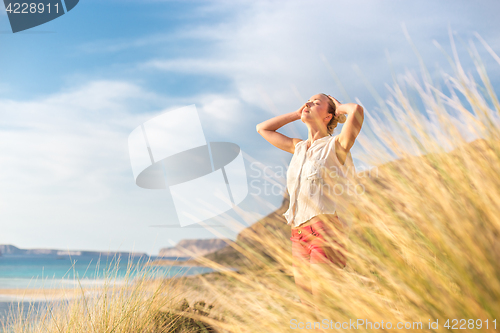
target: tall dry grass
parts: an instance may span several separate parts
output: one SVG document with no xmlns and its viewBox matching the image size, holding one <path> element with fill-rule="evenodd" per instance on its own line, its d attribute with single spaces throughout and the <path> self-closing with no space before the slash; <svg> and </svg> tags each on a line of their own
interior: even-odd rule
<svg viewBox="0 0 500 333">
<path fill-rule="evenodd" d="M 76 279 L 80 286 L 79 290 L 64 290 L 64 296 L 60 299 L 50 299 L 44 307 L 37 306 L 32 302 L 27 304 L 22 302 L 14 303 L 6 321 L 2 323 L 1 332 L 23 333 L 34 332 L 46 333 L 53 332 L 177 332 L 215 332 L 211 326 L 196 319 L 196 317 L 210 317 L 221 321 L 225 316 L 214 308 L 217 302 L 213 295 L 209 295 L 183 282 L 181 274 L 170 279 L 159 278 L 163 273 L 158 271 L 159 267 L 151 265 L 151 260 L 136 262 L 128 261 L 127 270 L 124 277 L 119 276 L 120 264 L 120 256 L 106 263 L 103 285 L 99 284 L 89 287 L 82 286 L 80 278 Z M 95 270 L 99 271 L 99 261 Z"/>
<path fill-rule="evenodd" d="M 348 240 L 348 265 L 343 271 L 333 266 L 325 269 L 302 266 L 302 271 L 319 289 L 319 298 L 311 294 L 302 295 L 306 301 L 316 304 L 317 310 L 301 305 L 291 271 L 292 259 L 289 244 L 283 237 L 254 235 L 252 241 L 274 257 L 275 264 L 253 248 L 239 248 L 257 267 L 240 274 L 228 272 L 237 283 L 230 289 L 223 289 L 213 284 L 205 283 L 233 315 L 228 317 L 224 326 L 234 332 L 288 332 L 301 326 L 332 331 L 372 331 L 378 328 L 388 331 L 443 331 L 454 329 L 493 332 L 499 330 L 500 304 L 500 105 L 475 46 L 471 42 L 469 50 L 475 65 L 479 82 L 461 66 L 451 35 L 453 55 L 448 57 L 453 70 L 452 74 L 441 73 L 446 90 L 435 84 L 423 65 L 421 78 L 408 74 L 389 88 L 391 95 L 381 103 L 378 113 L 365 109 L 366 122 L 358 143 L 366 153 L 364 160 L 378 167 L 359 174 L 349 173 L 345 179 L 337 179 L 344 186 L 357 186 L 358 195 L 344 194 L 336 197 L 340 217 L 351 225 Z M 488 46 L 484 44 L 499 64 L 500 60 Z M 207 261 L 207 265 L 218 266 Z"/>
<path fill-rule="evenodd" d="M 217 281 L 212 275 L 176 280 L 140 280 L 120 288 L 107 287 L 91 300 L 77 300 L 38 318 L 38 322 L 19 321 L 11 327 L 13 332 L 180 332 L 179 321 L 191 317 L 221 332 L 289 332 L 312 323 L 319 331 L 375 331 L 381 324 L 385 331 L 447 331 L 446 323 L 470 331 L 495 332 L 500 324 L 500 147 L 499 103 L 481 60 L 472 44 L 470 48 L 480 82 L 463 69 L 452 43 L 454 53 L 449 60 L 455 72 L 442 75 L 448 91 L 434 83 L 424 67 L 420 78 L 407 74 L 402 82 L 396 82 L 390 88 L 391 96 L 381 103 L 378 113 L 365 109 L 365 125 L 357 143 L 366 152 L 365 161 L 378 167 L 361 174 L 349 174 L 338 182 L 358 185 L 358 195 L 337 195 L 339 216 L 352 226 L 346 241 L 348 265 L 345 269 L 301 265 L 300 269 L 315 285 L 320 293 L 302 295 L 305 301 L 316 304 L 316 309 L 302 305 L 293 278 L 290 240 L 279 235 L 248 235 L 257 246 L 231 245 L 247 257 L 252 266 L 239 272 L 223 271 Z M 209 314 L 198 311 L 174 310 L 182 301 L 186 297 L 191 306 L 196 299 L 215 305 Z M 170 312 L 160 326 L 156 325 L 158 313 Z M 201 259 L 208 267 L 221 268 L 217 263 Z M 263 255 L 258 249 L 265 249 L 272 258 Z M 196 326 L 187 326 L 187 331 L 196 332 Z M 473 138 L 483 139 L 470 144 Z M 407 328 L 397 328 L 398 322 Z"/>
</svg>

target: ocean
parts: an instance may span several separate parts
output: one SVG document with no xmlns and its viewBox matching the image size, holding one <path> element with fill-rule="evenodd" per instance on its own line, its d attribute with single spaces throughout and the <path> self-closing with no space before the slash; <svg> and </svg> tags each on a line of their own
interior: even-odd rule
<svg viewBox="0 0 500 333">
<path fill-rule="evenodd" d="M 163 277 L 168 278 L 212 272 L 213 269 L 202 267 L 170 266 L 156 266 L 144 267 L 145 262 L 156 260 L 156 256 L 133 257 L 97 255 L 67 256 L 47 255 L 2 255 L 0 259 L 0 321 L 5 322 L 10 307 L 17 306 L 18 302 L 23 302 L 25 311 L 30 303 L 36 307 L 43 307 L 47 303 L 38 299 L 9 295 L 4 289 L 51 289 L 81 287 L 104 284 L 107 280 L 108 284 L 122 282 L 126 278 L 133 279 L 136 275 L 152 277 Z M 190 258 L 162 257 L 165 259 L 182 261 Z M 2 326 L 0 322 L 0 331 Z"/>
</svg>

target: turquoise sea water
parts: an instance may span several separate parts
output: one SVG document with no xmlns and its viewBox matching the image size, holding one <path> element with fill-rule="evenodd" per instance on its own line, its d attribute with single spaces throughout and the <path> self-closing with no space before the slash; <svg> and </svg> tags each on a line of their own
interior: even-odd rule
<svg viewBox="0 0 500 333">
<path fill-rule="evenodd" d="M 11 296 L 1 294 L 1 289 L 68 288 L 81 286 L 86 287 L 107 283 L 112 284 L 124 282 L 126 277 L 130 280 L 137 276 L 158 277 L 169 278 L 213 272 L 212 268 L 201 267 L 169 266 L 144 266 L 145 263 L 155 260 L 157 256 L 150 256 L 140 257 L 84 255 L 80 256 L 32 255 L 0 255 L 0 322 L 4 320 L 10 307 L 20 301 L 24 302 L 33 300 Z M 171 258 L 165 257 L 163 259 L 184 261 L 189 258 Z M 41 307 L 45 302 L 37 302 Z"/>
<path fill-rule="evenodd" d="M 128 277 L 133 279 L 137 274 L 153 277 L 171 277 L 198 274 L 212 271 L 212 269 L 201 267 L 167 266 L 153 266 L 141 272 L 146 262 L 155 260 L 157 256 L 143 257 L 120 257 L 89 255 L 72 257 L 49 255 L 44 256 L 20 255 L 5 255 L 0 257 L 0 289 L 49 288 L 66 288 L 75 286 L 104 283 L 105 279 L 117 281 L 125 278 L 128 269 Z M 189 258 L 179 258 L 180 262 Z M 175 260 L 178 258 L 163 258 L 166 259 Z"/>
</svg>

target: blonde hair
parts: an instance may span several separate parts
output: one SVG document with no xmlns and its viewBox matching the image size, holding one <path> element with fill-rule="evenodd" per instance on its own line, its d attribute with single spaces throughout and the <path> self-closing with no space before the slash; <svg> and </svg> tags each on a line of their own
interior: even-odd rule
<svg viewBox="0 0 500 333">
<path fill-rule="evenodd" d="M 328 113 L 329 113 L 333 115 L 331 119 L 327 125 L 327 131 L 329 135 L 333 135 L 332 134 L 338 123 L 345 123 L 346 119 L 346 118 L 345 114 L 341 114 L 337 115 L 336 112 L 336 105 L 329 96 L 323 93 L 321 94 L 325 96 L 328 98 Z"/>
</svg>

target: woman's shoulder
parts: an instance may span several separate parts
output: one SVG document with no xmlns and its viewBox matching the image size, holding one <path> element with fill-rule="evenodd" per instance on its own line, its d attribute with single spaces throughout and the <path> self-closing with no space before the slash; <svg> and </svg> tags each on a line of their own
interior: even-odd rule
<svg viewBox="0 0 500 333">
<path fill-rule="evenodd" d="M 329 150 L 329 155 L 331 155 L 341 167 L 353 167 L 354 163 L 353 162 L 352 156 L 350 151 L 346 151 L 342 148 L 338 139 L 338 135 L 334 135 L 330 140 L 329 145 L 330 145 Z M 339 156 L 344 156 L 344 163 L 342 164 L 339 159 Z"/>
<path fill-rule="evenodd" d="M 334 136 L 332 135 L 331 134 L 327 140 L 327 144 L 329 147 L 330 148 L 335 146 L 335 143 L 337 135 Z"/>
<path fill-rule="evenodd" d="M 291 151 L 290 151 L 295 157 L 298 148 L 299 150 L 300 148 L 301 144 L 303 141 L 302 139 L 296 138 L 292 138 L 292 143 L 293 147 Z"/>
<path fill-rule="evenodd" d="M 340 163 L 340 161 L 338 159 L 336 145 L 337 140 L 338 142 L 337 135 L 333 136 L 333 134 L 328 140 L 327 147 L 328 145 L 328 153 L 327 153 L 329 157 L 334 159 L 336 163 Z"/>
<path fill-rule="evenodd" d="M 305 142 L 303 141 L 306 141 L 298 138 L 294 138 L 293 140 L 295 148 L 299 143 Z"/>
<path fill-rule="evenodd" d="M 294 146 L 294 149 L 296 149 L 304 144 L 307 140 L 304 140 L 295 138 L 293 139 L 294 143 L 293 142 Z"/>
</svg>

